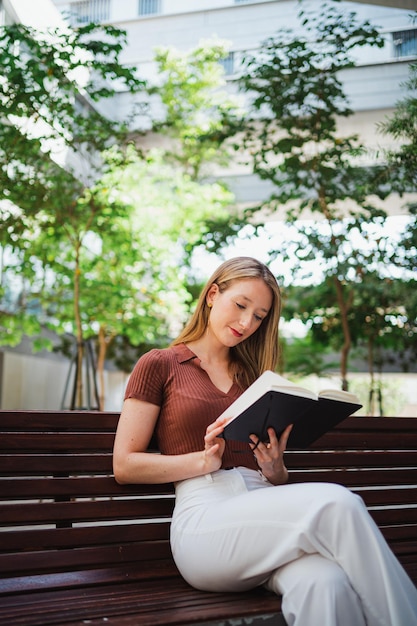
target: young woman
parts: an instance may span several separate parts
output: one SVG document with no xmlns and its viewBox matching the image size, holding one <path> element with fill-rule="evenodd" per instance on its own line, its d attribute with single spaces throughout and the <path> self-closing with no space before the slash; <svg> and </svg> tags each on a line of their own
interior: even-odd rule
<svg viewBox="0 0 417 626">
<path fill-rule="evenodd" d="M 278 439 L 273 430 L 269 431 L 270 443 L 265 445 L 253 437 L 251 445 L 219 439 L 225 423 L 217 418 L 262 372 L 276 367 L 280 308 L 280 291 L 274 276 L 266 266 L 249 257 L 240 257 L 224 262 L 209 280 L 200 297 L 194 314 L 184 330 L 169 348 L 151 351 L 139 359 L 128 382 L 114 447 L 114 474 L 119 483 L 176 483 L 176 501 L 171 530 L 172 551 L 179 570 L 192 586 L 205 590 L 245 590 L 262 584 L 283 596 L 282 610 L 289 626 L 409 626 L 417 625 L 417 593 L 413 584 L 389 548 L 360 498 L 343 487 L 328 483 L 288 484 L 284 455 L 291 426 Z M 155 430 L 162 455 L 147 454 L 146 450 Z"/>
</svg>

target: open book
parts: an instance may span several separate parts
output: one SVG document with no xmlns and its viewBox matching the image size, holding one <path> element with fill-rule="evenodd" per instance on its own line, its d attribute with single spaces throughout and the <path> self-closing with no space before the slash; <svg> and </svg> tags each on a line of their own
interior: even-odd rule
<svg viewBox="0 0 417 626">
<path fill-rule="evenodd" d="M 266 371 L 233 403 L 220 416 L 230 418 L 225 427 L 223 433 L 224 439 L 250 442 L 249 435 L 254 434 L 264 442 L 268 441 L 267 427 L 273 427 L 278 437 L 289 424 L 294 424 L 288 442 L 288 448 L 305 448 L 337 424 L 362 407 L 355 394 L 335 389 L 326 389 L 317 394 L 300 386 L 271 371 Z"/>
</svg>

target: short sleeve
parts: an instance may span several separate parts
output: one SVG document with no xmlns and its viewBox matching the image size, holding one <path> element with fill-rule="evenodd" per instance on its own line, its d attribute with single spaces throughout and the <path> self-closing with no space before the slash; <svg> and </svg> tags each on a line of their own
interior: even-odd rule
<svg viewBox="0 0 417 626">
<path fill-rule="evenodd" d="M 160 350 L 154 349 L 140 357 L 133 370 L 129 379 L 125 392 L 124 399 L 132 398 L 145 401 L 161 407 L 164 394 L 164 382 L 162 358 Z"/>
</svg>

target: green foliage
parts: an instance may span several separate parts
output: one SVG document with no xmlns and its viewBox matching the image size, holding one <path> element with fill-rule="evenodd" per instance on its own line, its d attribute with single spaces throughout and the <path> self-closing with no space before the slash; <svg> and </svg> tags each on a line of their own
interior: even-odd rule
<svg viewBox="0 0 417 626">
<path fill-rule="evenodd" d="M 389 163 L 389 176 L 394 182 L 395 188 L 401 195 L 405 192 L 416 192 L 417 188 L 417 98 L 416 94 L 417 86 L 417 61 L 409 64 L 409 77 L 405 85 L 408 93 L 402 100 L 397 103 L 396 108 L 392 116 L 379 126 L 379 130 L 386 135 L 391 135 L 398 143 L 398 147 L 387 152 Z"/>
<path fill-rule="evenodd" d="M 229 213 L 235 197 L 220 184 L 197 182 L 180 168 L 172 166 L 165 158 L 165 152 L 154 150 L 148 152 L 146 159 L 141 159 L 132 148 L 127 153 L 127 161 L 125 166 L 116 170 L 111 178 L 109 185 L 116 194 L 134 208 L 134 218 L 137 232 L 142 233 L 161 257 L 165 256 L 169 264 L 185 279 L 187 270 L 190 266 L 194 249 L 203 245 L 210 251 L 215 251 L 223 239 L 227 239 L 232 231 L 233 216 Z M 114 159 L 114 150 L 110 156 Z"/>
<path fill-rule="evenodd" d="M 76 146 L 83 145 L 90 150 L 103 150 L 109 138 L 120 132 L 126 133 L 126 125 L 115 121 L 102 114 L 99 109 L 89 106 L 88 100 L 102 103 L 103 99 L 111 98 L 121 86 L 131 92 L 141 90 L 145 84 L 137 78 L 134 71 L 120 63 L 120 54 L 126 41 L 126 33 L 113 27 L 89 24 L 76 30 L 50 30 L 42 32 L 20 24 L 0 27 L 0 63 L 3 79 L 1 83 L 0 112 L 26 136 L 45 139 L 62 139 L 65 145 Z"/>
<path fill-rule="evenodd" d="M 230 95 L 224 88 L 224 72 L 220 63 L 227 55 L 227 45 L 223 42 L 214 40 L 202 42 L 197 47 L 186 53 L 170 48 L 157 48 L 156 59 L 160 83 L 150 90 L 150 94 L 158 94 L 164 108 L 162 120 L 154 120 L 154 129 L 158 132 L 167 135 L 174 143 L 173 149 L 167 149 L 166 157 L 172 163 L 178 165 L 195 180 L 210 172 L 210 165 L 217 164 L 225 166 L 230 161 L 231 147 L 229 139 L 242 128 L 243 112 L 237 98 Z"/>
<path fill-rule="evenodd" d="M 246 135 L 245 144 L 253 156 L 254 170 L 262 178 L 272 181 L 277 186 L 268 206 L 272 211 L 279 205 L 285 205 L 289 219 L 297 219 L 306 208 L 330 220 L 341 216 L 341 202 L 349 198 L 354 210 L 366 213 L 372 210 L 367 199 L 370 192 L 383 198 L 387 193 L 387 188 L 378 186 L 375 169 L 358 167 L 356 160 L 365 150 L 355 135 L 347 137 L 340 136 L 337 124 L 338 117 L 349 117 L 352 113 L 339 78 L 339 73 L 354 66 L 352 50 L 360 46 L 383 46 L 383 40 L 376 29 L 367 22 L 359 24 L 354 13 L 342 14 L 337 2 L 324 3 L 319 16 L 300 11 L 299 19 L 305 29 L 304 34 L 295 36 L 292 31 L 282 30 L 264 43 L 259 54 L 247 57 L 240 82 L 242 89 L 251 96 L 254 115 Z"/>
<path fill-rule="evenodd" d="M 125 33 L 112 27 L 101 27 L 91 24 L 76 31 L 58 30 L 40 32 L 20 24 L 0 27 L 0 114 L 3 122 L 0 128 L 0 243 L 3 252 L 2 285 L 21 292 L 21 303 L 15 303 L 14 313 L 22 319 L 11 328 L 7 304 L 2 306 L 1 323 L 8 331 L 5 335 L 9 344 L 18 342 L 23 333 L 37 332 L 40 321 L 44 321 L 40 300 L 52 279 L 51 262 L 55 264 L 55 255 L 59 256 L 64 239 L 76 249 L 89 226 L 83 215 L 85 204 L 85 183 L 93 180 L 100 168 L 98 153 L 112 141 L 122 141 L 128 130 L 126 123 L 114 121 L 102 113 L 101 107 L 91 107 L 92 100 L 102 106 L 104 100 L 113 97 L 121 86 L 133 93 L 145 87 L 132 70 L 122 65 L 119 59 L 125 40 Z M 76 160 L 82 163 L 78 172 L 73 171 L 70 164 Z M 36 315 L 30 311 L 33 302 L 36 307 Z M 39 321 L 33 324 L 35 315 Z"/>
<path fill-rule="evenodd" d="M 398 103 L 392 116 L 379 126 L 380 131 L 386 135 L 390 135 L 397 141 L 397 148 L 388 151 L 387 156 L 389 165 L 387 174 L 393 182 L 395 190 L 401 195 L 408 192 L 417 193 L 417 99 L 416 95 L 417 83 L 417 62 L 412 62 L 409 66 L 409 78 L 405 85 L 407 89 L 407 95 Z M 406 204 L 411 218 L 404 232 L 397 251 L 397 264 L 415 274 L 417 263 L 417 204 L 415 200 Z M 414 22 L 417 18 L 417 12 L 414 16 Z"/>
<path fill-rule="evenodd" d="M 74 31 L 67 30 L 37 31 L 21 24 L 0 27 L 0 65 L 2 78 L 0 88 L 0 114 L 3 121 L 0 130 L 0 200 L 10 201 L 26 213 L 35 215 L 39 207 L 59 212 L 63 202 L 66 207 L 82 193 L 83 181 L 90 181 L 94 178 L 96 166 L 101 167 L 96 155 L 113 141 L 122 142 L 128 131 L 126 122 L 118 122 L 102 113 L 103 101 L 114 96 L 121 87 L 133 93 L 144 88 L 144 83 L 137 78 L 134 71 L 120 63 L 119 58 L 125 39 L 125 33 L 112 27 L 101 27 L 91 24 Z M 73 154 L 82 162 L 77 172 L 73 172 L 70 163 L 74 161 Z M 10 219 L 2 230 L 2 242 L 11 229 Z M 98 107 L 91 106 L 91 100 L 100 103 Z M 17 218 L 14 211 L 11 220 Z"/>
<path fill-rule="evenodd" d="M 237 111 L 224 99 L 216 124 L 217 105 L 207 92 L 218 85 L 220 49 L 198 51 L 186 71 L 196 71 L 200 78 L 190 91 L 186 77 L 176 88 L 176 96 L 182 104 L 173 134 L 184 148 L 180 159 L 171 160 L 172 153 L 150 152 L 145 158 L 125 142 L 134 137 L 126 119 L 119 122 L 105 115 L 104 99 L 111 100 L 121 88 L 132 93 L 145 89 L 135 72 L 118 62 L 126 38 L 123 31 L 91 24 L 76 31 L 41 33 L 19 25 L 1 30 L 0 58 L 4 72 L 0 95 L 0 110 L 6 122 L 0 131 L 0 179 L 2 266 L 2 324 L 4 341 L 15 346 L 25 334 L 37 334 L 46 327 L 65 337 L 75 336 L 80 365 L 86 339 L 97 338 L 99 370 L 110 352 L 124 368 L 129 360 L 120 357 L 119 345 L 145 347 L 166 345 L 182 326 L 191 298 L 187 285 L 193 248 L 203 245 L 213 252 L 233 235 L 236 228 L 229 210 L 234 198 L 221 184 L 197 183 L 197 174 L 208 161 L 225 163 L 226 153 L 221 150 L 223 140 L 214 134 L 226 133 L 226 123 L 232 122 Z M 77 405 L 83 406 L 81 365 L 77 382 Z M 33 343 L 36 350 L 47 346 L 40 335 Z M 171 62 L 166 75 L 178 75 Z M 64 340 L 62 350 L 72 352 Z M 173 128 L 171 117 L 166 126 Z"/>
<path fill-rule="evenodd" d="M 319 377 L 325 376 L 330 370 L 335 368 L 338 364 L 332 358 L 332 352 L 330 347 L 321 341 L 316 340 L 313 333 L 309 332 L 305 337 L 299 338 L 297 337 L 287 341 L 283 342 L 282 346 L 283 356 L 282 355 L 281 369 L 287 373 L 299 376 L 308 376 L 313 374 Z"/>
<path fill-rule="evenodd" d="M 415 293 L 415 281 L 388 278 L 382 278 L 378 272 L 369 270 L 356 282 L 348 317 L 353 349 L 368 362 L 368 370 L 371 376 L 382 371 L 385 365 L 394 365 L 404 372 L 408 372 L 417 359 L 417 297 Z M 318 352 L 318 361 L 311 366 L 310 373 L 320 374 L 316 369 L 322 366 L 326 369 L 327 359 L 321 359 L 330 353 L 339 350 L 344 338 L 341 315 L 338 308 L 335 304 L 332 280 L 327 277 L 321 284 L 303 287 L 295 286 L 287 288 L 284 312 L 286 319 L 300 319 L 309 330 L 305 347 L 307 361 L 311 361 L 309 345 Z M 295 357 L 296 372 L 303 370 L 298 367 L 296 357 L 291 351 L 293 346 L 289 345 L 285 352 L 286 366 L 293 367 L 292 362 Z M 301 349 L 304 342 L 295 342 L 295 348 L 300 344 Z M 309 373 L 309 366 L 303 373 Z"/>
<path fill-rule="evenodd" d="M 404 230 L 397 249 L 396 256 L 396 261 L 398 265 L 406 270 L 409 270 L 414 277 L 416 276 L 417 262 L 417 203 L 413 203 L 408 206 L 410 216 L 410 220 Z"/>
<path fill-rule="evenodd" d="M 301 35 L 284 29 L 265 42 L 259 54 L 247 57 L 240 85 L 251 96 L 253 114 L 245 138 L 245 145 L 253 157 L 255 173 L 275 184 L 274 192 L 262 208 L 266 213 L 284 207 L 288 222 L 293 223 L 298 232 L 297 241 L 289 241 L 272 255 L 293 259 L 293 280 L 308 278 L 306 269 L 314 263 L 314 269 L 320 268 L 327 293 L 326 320 L 330 322 L 329 307 L 335 312 L 326 336 L 340 351 L 340 367 L 343 386 L 347 387 L 348 356 L 353 342 L 351 325 L 355 299 L 366 274 L 394 262 L 395 257 L 384 238 L 372 236 L 384 223 L 387 214 L 370 198 L 384 199 L 393 188 L 381 166 L 364 167 L 359 160 L 367 151 L 356 135 L 342 136 L 338 128 L 338 118 L 353 115 L 339 75 L 355 66 L 353 51 L 362 48 L 383 46 L 383 36 L 367 21 L 359 22 L 355 13 L 345 13 L 339 1 L 331 1 L 323 4 L 318 14 L 306 12 L 302 1 L 299 16 Z M 316 222 L 300 221 L 312 215 Z M 314 318 L 314 306 L 310 311 Z"/>
</svg>

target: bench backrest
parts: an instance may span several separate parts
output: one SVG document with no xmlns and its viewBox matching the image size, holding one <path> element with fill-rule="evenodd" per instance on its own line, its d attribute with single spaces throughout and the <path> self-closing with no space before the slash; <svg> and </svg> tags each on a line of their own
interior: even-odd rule
<svg viewBox="0 0 417 626">
<path fill-rule="evenodd" d="M 44 577 L 52 572 L 62 572 L 54 584 L 68 585 L 86 583 L 91 579 L 101 582 L 111 582 L 115 576 L 150 577 L 175 572 L 169 548 L 169 521 L 173 506 L 173 490 L 171 485 L 156 486 L 152 485 L 122 486 L 117 484 L 112 476 L 112 447 L 119 414 L 113 413 L 72 412 L 0 412 L 0 526 L 10 526 L 10 532 L 2 533 L 0 549 L 0 576 L 17 577 L 8 584 L 11 592 L 13 583 L 20 590 L 25 584 L 28 589 L 46 583 Z"/>
<path fill-rule="evenodd" d="M 0 591 L 9 593 L 16 589 L 34 589 L 47 585 L 67 587 L 110 582 L 121 577 L 140 580 L 178 575 L 169 549 L 169 526 L 174 500 L 172 485 L 118 485 L 112 475 L 112 447 L 119 413 L 81 411 L 0 411 L 0 528 L 8 530 L 0 533 Z M 349 418 L 309 450 L 287 452 L 287 459 L 292 481 L 329 481 L 341 483 L 360 493 L 383 532 L 416 581 L 417 571 L 417 418 Z"/>
</svg>

